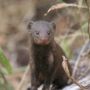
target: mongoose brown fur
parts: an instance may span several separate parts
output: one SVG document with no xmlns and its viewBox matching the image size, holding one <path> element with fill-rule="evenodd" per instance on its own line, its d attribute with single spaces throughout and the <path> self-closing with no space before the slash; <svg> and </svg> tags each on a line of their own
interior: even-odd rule
<svg viewBox="0 0 90 90">
<path fill-rule="evenodd" d="M 50 85 L 52 84 L 57 88 L 61 88 L 67 85 L 68 83 L 68 78 L 62 67 L 62 61 L 63 61 L 62 57 L 63 55 L 65 56 L 64 52 L 63 51 L 60 46 L 56 43 L 54 39 L 55 29 L 55 25 L 56 24 L 45 21 L 34 21 L 36 22 L 31 21 L 28 25 L 28 29 L 30 34 L 29 35 L 30 41 L 29 39 L 30 43 L 30 60 L 31 76 L 31 90 L 37 90 L 37 89 L 41 84 L 45 85 L 43 86 L 43 90 L 49 90 Z M 70 66 L 69 69 L 71 70 Z"/>
</svg>

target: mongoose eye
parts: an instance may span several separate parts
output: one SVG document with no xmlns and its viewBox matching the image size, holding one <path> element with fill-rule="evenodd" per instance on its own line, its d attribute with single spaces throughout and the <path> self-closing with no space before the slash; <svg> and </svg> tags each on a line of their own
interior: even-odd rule
<svg viewBox="0 0 90 90">
<path fill-rule="evenodd" d="M 48 33 L 49 36 L 51 32 L 50 31 L 46 32 Z"/>
<path fill-rule="evenodd" d="M 36 32 L 36 35 L 39 35 L 39 32 Z"/>
</svg>

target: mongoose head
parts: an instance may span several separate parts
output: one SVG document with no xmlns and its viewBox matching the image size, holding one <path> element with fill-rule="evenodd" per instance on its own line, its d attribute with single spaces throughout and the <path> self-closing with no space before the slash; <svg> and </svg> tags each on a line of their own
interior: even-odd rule
<svg viewBox="0 0 90 90">
<path fill-rule="evenodd" d="M 28 27 L 29 33 L 30 31 L 31 38 L 33 42 L 34 43 L 38 45 L 47 45 L 52 42 L 53 42 L 54 38 L 55 30 L 56 27 L 54 23 L 52 23 L 45 21 L 34 21 L 36 22 L 31 21 L 30 23 L 29 21 Z"/>
</svg>

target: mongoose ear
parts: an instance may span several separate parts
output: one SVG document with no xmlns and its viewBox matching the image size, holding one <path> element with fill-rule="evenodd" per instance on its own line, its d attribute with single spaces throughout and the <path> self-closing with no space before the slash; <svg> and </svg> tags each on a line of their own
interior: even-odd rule
<svg viewBox="0 0 90 90">
<path fill-rule="evenodd" d="M 32 24 L 35 22 L 31 21 L 30 21 L 27 26 L 27 30 L 28 28 L 30 31 Z"/>
<path fill-rule="evenodd" d="M 53 28 L 55 31 L 56 27 L 56 25 L 53 21 L 52 23 Z"/>
</svg>

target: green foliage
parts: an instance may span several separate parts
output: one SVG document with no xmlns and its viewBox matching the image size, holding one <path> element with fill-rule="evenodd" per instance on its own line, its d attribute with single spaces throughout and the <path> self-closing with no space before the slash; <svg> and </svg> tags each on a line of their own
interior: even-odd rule
<svg viewBox="0 0 90 90">
<path fill-rule="evenodd" d="M 85 23 L 81 25 L 81 30 L 86 33 L 88 32 L 88 22 L 85 22 Z"/>
<path fill-rule="evenodd" d="M 8 83 L 4 84 L 0 82 L 0 90 L 14 90 L 12 86 Z"/>
<path fill-rule="evenodd" d="M 11 84 L 7 81 L 6 77 L 5 76 L 7 71 L 9 74 L 12 72 L 12 68 L 10 63 L 9 62 L 9 61 L 4 54 L 2 49 L 0 47 L 0 90 L 14 90 Z"/>
<path fill-rule="evenodd" d="M 9 62 L 9 61 L 4 54 L 1 48 L 0 49 L 0 64 L 4 66 L 4 68 L 8 71 L 6 72 L 11 73 L 12 72 L 12 68 Z"/>
<path fill-rule="evenodd" d="M 61 42 L 61 46 L 65 53 L 67 57 L 72 58 L 73 54 L 72 56 L 72 52 L 70 48 L 66 39 L 65 39 Z"/>
<path fill-rule="evenodd" d="M 63 2 L 63 0 L 58 0 L 59 2 Z"/>
</svg>

